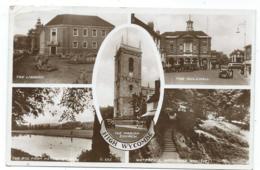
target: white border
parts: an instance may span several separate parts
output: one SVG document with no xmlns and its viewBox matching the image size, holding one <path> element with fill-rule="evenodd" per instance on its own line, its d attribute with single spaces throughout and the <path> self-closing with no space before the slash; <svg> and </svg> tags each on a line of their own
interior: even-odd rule
<svg viewBox="0 0 260 170">
<path fill-rule="evenodd" d="M 9 28 L 9 34 L 3 38 L 6 42 L 8 36 L 8 74 L 7 93 L 8 99 L 6 103 L 7 108 L 6 115 L 7 120 L 6 125 L 6 152 L 6 162 L 8 165 L 23 166 L 60 166 L 79 167 L 126 167 L 159 168 L 167 168 L 171 169 L 174 168 L 178 169 L 182 168 L 205 169 L 203 168 L 212 169 L 252 169 L 253 165 L 253 145 L 254 121 L 254 107 L 255 91 L 254 87 L 256 70 L 259 72 L 259 68 L 256 68 L 256 56 L 259 52 L 256 49 L 256 39 L 254 39 L 252 51 L 253 56 L 251 80 L 250 86 L 225 86 L 203 85 L 167 86 L 165 88 L 175 88 L 173 87 L 182 88 L 214 88 L 218 87 L 221 89 L 226 89 L 230 88 L 235 89 L 251 89 L 251 111 L 250 151 L 250 156 L 249 165 L 214 165 L 194 164 L 190 165 L 184 164 L 176 164 L 172 163 L 168 164 L 157 164 L 153 163 L 149 164 L 145 163 L 101 163 L 103 162 L 96 163 L 92 163 L 50 162 L 32 162 L 10 161 L 10 153 L 11 137 L 10 132 L 11 114 L 12 80 L 12 44 L 13 40 L 12 33 L 12 16 L 10 13 L 10 19 L 8 24 Z M 153 14 L 159 11 L 154 8 L 160 8 L 164 7 L 163 12 L 175 14 L 173 11 L 194 11 L 194 10 L 201 11 L 204 7 L 203 11 L 216 11 L 218 7 L 220 12 L 230 11 L 230 13 L 237 13 L 242 11 L 238 10 L 242 8 L 251 10 L 257 8 L 256 4 L 257 0 L 253 1 L 235 0 L 226 1 L 224 0 L 211 1 L 207 0 L 196 0 L 196 4 L 193 0 L 182 0 L 186 2 L 178 2 L 175 0 L 167 0 L 155 3 L 148 3 L 144 1 L 140 1 L 130 0 L 122 3 L 120 0 L 110 0 L 110 2 L 100 0 L 95 2 L 86 0 L 76 0 L 72 3 L 82 6 L 86 5 L 93 6 L 92 11 L 97 6 L 103 7 L 105 3 L 105 7 L 117 7 L 121 6 L 126 7 L 153 7 L 153 9 L 124 8 L 125 13 L 130 12 L 138 13 L 138 11 L 148 12 L 150 10 Z M 57 4 L 57 7 L 62 7 L 59 5 L 72 6 L 71 0 L 63 0 L 63 2 L 50 0 L 46 0 L 44 1 L 37 1 L 37 5 L 41 5 L 43 6 L 47 4 L 52 6 Z M 13 0 L 9 0 L 6 6 L 11 5 L 35 5 L 35 1 Z M 32 84 L 37 86 L 42 88 L 43 84 Z M 14 86 L 20 87 L 22 84 L 14 84 Z M 122 8 L 112 8 L 117 9 L 122 13 Z M 52 87 L 52 83 L 45 86 Z M 255 82 L 259 85 L 259 81 Z M 185 10 L 179 8 L 186 8 Z M 5 48 L 4 53 L 5 55 L 6 50 Z M 259 112 L 259 105 L 257 109 Z M 258 33 L 254 36 L 257 37 Z M 192 9 L 186 9 L 188 8 L 194 8 Z M 71 86 L 75 87 L 74 84 Z"/>
</svg>

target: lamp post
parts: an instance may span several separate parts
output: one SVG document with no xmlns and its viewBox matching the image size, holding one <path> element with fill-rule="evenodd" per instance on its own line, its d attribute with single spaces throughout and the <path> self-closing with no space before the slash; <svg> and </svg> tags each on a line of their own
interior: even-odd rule
<svg viewBox="0 0 260 170">
<path fill-rule="evenodd" d="M 244 48 L 246 45 L 246 25 L 247 25 L 246 21 L 243 22 L 237 25 L 237 29 L 236 33 L 238 33 L 239 35 L 241 27 L 245 28 L 244 29 Z"/>
<path fill-rule="evenodd" d="M 236 33 L 240 33 L 240 28 L 243 27 L 244 29 L 244 49 L 246 45 L 246 26 L 247 24 L 245 20 L 244 22 L 243 22 L 239 24 L 238 24 Z M 244 58 L 243 56 L 243 60 L 246 60 Z M 246 77 L 248 76 L 246 75 L 245 75 Z M 244 70 L 244 69 L 243 68 L 243 70 Z"/>
</svg>

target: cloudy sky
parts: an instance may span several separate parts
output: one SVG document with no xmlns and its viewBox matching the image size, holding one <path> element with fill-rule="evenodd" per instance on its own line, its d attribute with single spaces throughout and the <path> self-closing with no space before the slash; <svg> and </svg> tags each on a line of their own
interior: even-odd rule
<svg viewBox="0 0 260 170">
<path fill-rule="evenodd" d="M 253 27 L 254 19 L 252 13 L 248 13 L 244 11 L 238 12 L 235 14 L 222 15 L 220 11 L 218 11 L 218 15 L 214 14 L 206 15 L 188 13 L 184 15 L 176 14 L 148 14 L 150 15 L 144 14 L 140 14 L 136 13 L 136 17 L 140 19 L 146 23 L 150 21 L 154 21 L 155 29 L 160 31 L 161 33 L 165 32 L 174 31 L 182 31 L 186 30 L 186 22 L 190 15 L 193 22 L 193 26 L 194 30 L 199 30 L 203 31 L 212 37 L 212 49 L 222 51 L 227 54 L 231 53 L 231 51 L 237 48 L 242 48 L 244 45 L 244 31 L 246 31 L 246 44 L 252 44 L 252 42 L 254 31 Z M 246 21 L 246 26 L 240 26 L 240 33 L 236 33 L 238 25 Z"/>
<path fill-rule="evenodd" d="M 142 78 L 141 76 L 143 86 L 147 86 L 149 82 L 150 87 L 154 87 L 154 82 L 159 79 L 160 75 L 159 70 L 159 66 L 160 62 L 156 62 L 159 60 L 154 52 L 153 45 L 153 41 L 149 41 L 150 39 L 149 34 L 143 34 L 143 32 L 132 27 L 126 27 L 112 34 L 108 40 L 104 45 L 104 49 L 100 51 L 100 55 L 98 56 L 99 64 L 96 65 L 98 72 L 97 71 L 96 91 L 97 101 L 100 106 L 109 106 L 107 105 L 113 106 L 114 94 L 114 57 L 118 48 L 123 38 L 123 43 L 135 47 L 139 47 L 139 43 L 141 44 L 142 58 L 142 64 L 141 68 L 142 72 Z"/>
<path fill-rule="evenodd" d="M 104 11 L 102 8 L 97 8 L 75 7 L 34 7 L 30 6 L 28 7 L 16 7 L 12 10 L 11 11 L 13 15 L 13 20 L 14 28 L 13 30 L 14 34 L 27 34 L 28 30 L 32 28 L 34 28 L 38 18 L 40 18 L 43 24 L 47 23 L 53 18 L 57 15 L 62 14 L 70 14 L 89 15 L 94 15 L 98 16 L 116 26 L 122 24 L 126 23 L 128 20 L 128 15 L 127 15 L 123 13 L 119 10 L 117 10 L 117 13 L 114 13 L 115 10 L 112 8 L 109 10 Z"/>
<path fill-rule="evenodd" d="M 60 122 L 59 120 L 63 111 L 67 108 L 60 105 L 59 104 L 60 100 L 61 102 L 62 97 L 63 89 L 61 88 L 58 94 L 53 98 L 54 104 L 48 104 L 43 108 L 44 112 L 44 114 L 41 114 L 37 117 L 36 117 L 31 114 L 25 115 L 24 118 L 26 122 L 26 124 L 30 124 L 34 125 L 35 124 L 55 123 L 63 123 L 68 121 L 69 120 L 64 120 Z M 94 121 L 94 113 L 93 109 L 85 109 L 83 113 L 76 115 L 76 121 L 85 122 L 90 122 Z M 90 103 L 91 101 L 90 105 L 92 105 L 92 100 L 89 100 Z M 52 115 L 52 113 L 55 113 L 55 115 Z"/>
</svg>

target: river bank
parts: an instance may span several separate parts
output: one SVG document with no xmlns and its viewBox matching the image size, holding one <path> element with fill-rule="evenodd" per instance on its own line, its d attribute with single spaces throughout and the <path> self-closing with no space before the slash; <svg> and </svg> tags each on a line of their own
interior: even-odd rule
<svg viewBox="0 0 260 170">
<path fill-rule="evenodd" d="M 50 136 L 59 137 L 64 137 L 77 138 L 92 139 L 93 134 L 93 130 L 75 130 L 77 129 L 69 130 L 51 129 L 47 129 L 45 130 L 12 130 L 12 135 L 19 135 L 23 134 L 36 135 Z"/>
</svg>

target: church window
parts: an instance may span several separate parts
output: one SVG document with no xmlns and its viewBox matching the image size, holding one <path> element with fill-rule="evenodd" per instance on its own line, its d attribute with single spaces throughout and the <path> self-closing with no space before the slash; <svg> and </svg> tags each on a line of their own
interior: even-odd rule
<svg viewBox="0 0 260 170">
<path fill-rule="evenodd" d="M 133 73 L 134 67 L 134 62 L 133 58 L 129 58 L 128 62 L 130 63 L 128 63 L 129 67 L 129 73 Z"/>
<path fill-rule="evenodd" d="M 131 93 L 133 89 L 133 85 L 129 85 L 129 90 Z"/>
</svg>

